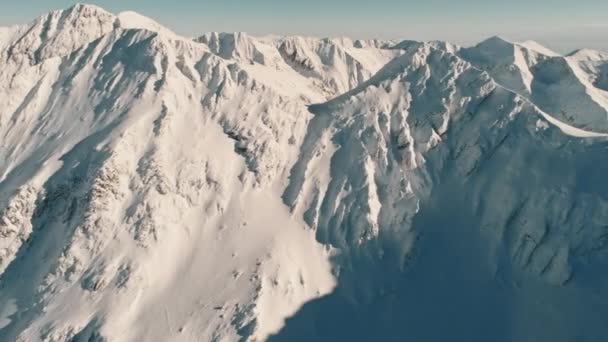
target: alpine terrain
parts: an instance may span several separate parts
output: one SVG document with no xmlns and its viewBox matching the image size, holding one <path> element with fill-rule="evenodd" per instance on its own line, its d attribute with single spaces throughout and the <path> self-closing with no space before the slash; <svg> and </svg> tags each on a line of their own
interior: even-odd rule
<svg viewBox="0 0 608 342">
<path fill-rule="evenodd" d="M 114 14 L 92 5 L 76 5 L 65 10 L 48 13 L 25 25 L 0 28 L 0 341 L 497 341 L 607 341 L 608 329 L 608 53 L 583 49 L 563 56 L 531 41 L 516 44 L 495 36 L 469 48 L 441 42 L 323 39 L 304 37 L 255 37 L 242 33 L 209 33 L 185 38 L 134 11 Z"/>
</svg>

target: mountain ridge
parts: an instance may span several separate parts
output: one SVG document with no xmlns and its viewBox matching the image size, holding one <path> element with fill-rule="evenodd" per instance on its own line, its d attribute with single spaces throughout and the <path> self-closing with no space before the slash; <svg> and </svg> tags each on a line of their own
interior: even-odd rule
<svg viewBox="0 0 608 342">
<path fill-rule="evenodd" d="M 554 56 L 497 38 L 467 49 L 443 42 L 390 42 L 292 37 L 258 38 L 239 33 L 210 33 L 193 39 L 181 37 L 151 20 L 130 13 L 113 15 L 95 6 L 77 5 L 65 11 L 52 12 L 4 41 L 0 35 L 0 97 L 10 99 L 0 110 L 0 339 L 20 341 L 251 340 L 333 340 L 337 338 L 399 340 L 408 334 L 398 329 L 410 321 L 411 338 L 439 341 L 450 335 L 465 339 L 519 341 L 528 338 L 557 341 L 605 336 L 605 327 L 585 308 L 608 314 L 608 308 L 595 300 L 608 292 L 600 270 L 607 257 L 605 224 L 608 208 L 604 181 L 607 119 L 602 120 L 604 56 L 587 52 L 577 58 Z M 543 95 L 561 92 L 580 102 L 572 113 L 560 113 L 561 99 Z M 490 300 L 469 310 L 464 300 L 475 300 L 475 293 L 483 293 Z M 431 315 L 443 311 L 441 297 L 461 318 L 452 323 L 449 314 Z M 539 330 L 525 318 L 531 315 L 551 328 Z M 430 321 L 439 324 L 446 335 L 425 330 Z M 386 330 L 382 311 L 395 316 Z M 494 329 L 476 329 L 472 322 L 480 320 Z M 344 313 L 344 322 L 334 316 L 336 311 Z"/>
</svg>

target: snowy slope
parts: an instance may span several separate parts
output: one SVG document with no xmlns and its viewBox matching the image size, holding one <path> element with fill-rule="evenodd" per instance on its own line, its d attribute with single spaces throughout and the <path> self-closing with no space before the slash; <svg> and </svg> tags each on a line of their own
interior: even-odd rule
<svg viewBox="0 0 608 342">
<path fill-rule="evenodd" d="M 173 32 L 155 21 L 150 19 L 135 12 L 131 11 L 125 11 L 118 14 L 116 19 L 115 26 L 125 29 L 145 29 L 150 31 L 157 32 L 161 33 L 165 35 L 175 35 Z"/>
<path fill-rule="evenodd" d="M 567 56 L 568 59 L 585 74 L 587 81 L 600 90 L 604 91 L 608 91 L 608 53 L 585 49 L 581 49 Z"/>
<path fill-rule="evenodd" d="M 601 88 L 602 81 L 597 81 L 597 77 L 590 78 L 584 69 L 598 74 L 597 67 L 586 65 L 580 67 L 580 61 L 589 59 L 582 56 L 584 52 L 579 53 L 579 57 L 573 56 L 564 57 L 538 47 L 538 43 L 534 44 L 528 42 L 521 44 L 511 43 L 499 37 L 493 37 L 473 47 L 460 50 L 458 54 L 477 67 L 487 72 L 500 84 L 527 98 L 544 111 L 557 118 L 579 128 L 606 133 L 608 129 L 608 97 L 605 90 Z M 595 60 L 602 59 L 596 56 Z"/>
<path fill-rule="evenodd" d="M 270 181 L 279 181 L 295 151 L 296 136 L 310 116 L 303 102 L 287 99 L 249 77 L 244 70 L 217 57 L 200 44 L 144 30 L 114 29 L 60 60 L 51 58 L 41 61 L 42 66 L 21 66 L 16 75 L 34 74 L 51 86 L 35 86 L 19 99 L 19 109 L 3 116 L 3 143 L 11 147 L 2 150 L 3 166 L 2 194 L 11 194 L 2 219 L 2 303 L 14 303 L 20 319 L 3 318 L 2 340 L 66 340 L 86 327 L 94 334 L 102 323 L 109 339 L 128 340 L 146 337 L 162 340 L 179 335 L 182 339 L 236 336 L 239 329 L 248 329 L 261 336 L 280 327 L 281 319 L 294 312 L 303 301 L 331 290 L 334 281 L 329 271 L 328 253 L 305 228 L 302 221 L 291 217 Z M 182 301 L 173 301 L 173 290 L 185 294 Z M 168 321 L 165 325 L 151 324 L 159 315 Z M 288 293 L 276 304 L 275 292 Z M 9 286 L 26 277 L 26 286 Z M 213 267 L 220 259 L 223 272 Z M 263 184 L 268 191 L 254 191 Z M 281 260 L 290 260 L 288 270 Z"/>
<path fill-rule="evenodd" d="M 608 204 L 602 179 L 607 164 L 590 156 L 605 153 L 606 143 L 571 138 L 544 120 L 544 114 L 522 97 L 496 84 L 490 77 L 454 55 L 421 44 L 382 69 L 374 78 L 349 94 L 313 108 L 325 133 L 314 135 L 327 138 L 303 144 L 304 166 L 311 174 L 292 171 L 292 180 L 284 196 L 296 212 L 313 213 L 310 223 L 317 228 L 317 239 L 346 251 L 337 289 L 328 297 L 308 303 L 275 339 L 292 341 L 325 340 L 360 340 L 481 341 L 572 341 L 582 336 L 597 341 L 607 334 L 601 319 L 608 307 L 595 301 L 608 295 L 605 276 L 597 276 L 606 261 L 606 225 Z M 328 183 L 316 179 L 315 159 L 330 159 Z M 336 312 L 344 313 L 333 329 L 322 323 L 335 317 Z M 319 199 L 308 204 L 304 199 L 320 194 Z M 332 149 L 322 148 L 332 140 L 337 146 Z"/>
<path fill-rule="evenodd" d="M 569 341 L 576 339 L 599 340 L 608 333 L 602 320 L 608 313 L 605 268 L 608 209 L 605 154 L 607 147 L 602 84 L 604 56 L 586 53 L 564 57 L 547 55 L 542 47 L 510 43 L 495 37 L 467 50 L 445 42 L 391 42 L 295 37 L 254 37 L 241 33 L 209 33 L 193 40 L 181 37 L 156 22 L 132 12 L 114 15 L 94 6 L 80 5 L 40 17 L 27 25 L 0 30 L 0 156 L 0 341 L 81 341 L 392 340 Z"/>
<path fill-rule="evenodd" d="M 528 41 L 520 42 L 517 44 L 528 49 L 544 55 L 552 57 L 559 56 L 560 54 L 543 46 L 539 43 L 535 41 L 531 40 L 526 40 Z"/>
<path fill-rule="evenodd" d="M 400 53 L 400 51 L 387 49 L 376 41 L 355 41 L 345 38 L 340 39 L 296 37 L 270 37 L 256 38 L 243 33 L 208 33 L 195 40 L 207 45 L 212 51 L 222 58 L 238 62 L 257 78 L 281 89 L 287 88 L 291 94 L 307 94 L 309 102 L 323 101 L 345 92 L 362 83 L 389 61 Z"/>
</svg>

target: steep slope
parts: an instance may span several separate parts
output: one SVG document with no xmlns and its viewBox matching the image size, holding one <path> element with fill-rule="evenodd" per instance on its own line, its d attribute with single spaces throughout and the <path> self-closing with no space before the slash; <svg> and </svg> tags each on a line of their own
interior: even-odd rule
<svg viewBox="0 0 608 342">
<path fill-rule="evenodd" d="M 560 54 L 543 46 L 539 43 L 535 41 L 531 40 L 527 40 L 527 41 L 516 43 L 519 45 L 528 49 L 547 56 L 552 57 L 559 56 Z"/>
<path fill-rule="evenodd" d="M 460 53 L 463 58 L 491 74 L 498 82 L 511 89 L 520 93 L 529 95 L 532 92 L 531 85 L 533 78 L 530 68 L 545 56 L 509 42 L 499 37 L 492 37 L 471 48 L 463 49 Z"/>
<path fill-rule="evenodd" d="M 600 318 L 608 312 L 608 305 L 598 299 L 608 296 L 603 268 L 606 263 L 606 225 L 608 204 L 603 176 L 608 166 L 600 156 L 608 146 L 605 138 L 599 141 L 574 139 L 544 120 L 544 114 L 524 98 L 498 85 L 488 76 L 452 54 L 421 44 L 388 65 L 367 83 L 334 101 L 311 107 L 315 115 L 302 148 L 300 161 L 294 167 L 284 198 L 296 213 L 304 216 L 317 233 L 317 239 L 343 251 L 334 261 L 339 266 L 338 287 L 331 294 L 304 306 L 272 340 L 299 341 L 372 340 L 401 341 L 405 338 L 420 341 L 517 341 L 528 340 L 551 341 L 600 340 L 607 332 Z"/>
<path fill-rule="evenodd" d="M 14 38 L 14 37 L 18 35 L 24 31 L 26 27 L 17 25 L 18 26 L 4 27 L 0 27 L 0 49 L 3 50 L 5 49 L 6 45 L 10 43 Z"/>
<path fill-rule="evenodd" d="M 585 74 L 587 81 L 597 88 L 604 91 L 608 91 L 608 53 L 585 49 L 581 49 L 567 56 L 567 59 L 580 68 L 581 71 Z"/>
<path fill-rule="evenodd" d="M 77 5 L 67 10 L 52 12 L 35 20 L 29 25 L 13 29 L 13 34 L 5 43 L 1 53 L 2 67 L 0 71 L 0 77 L 3 81 L 0 87 L 0 96 L 6 100 L 0 110 L 0 125 L 5 148 L 13 148 L 18 146 L 7 135 L 11 134 L 18 135 L 22 133 L 17 130 L 12 130 L 10 122 L 14 122 L 22 111 L 27 110 L 27 104 L 36 105 L 34 95 L 38 89 L 49 92 L 52 84 L 53 74 L 61 62 L 61 58 L 67 55 L 77 48 L 100 37 L 113 29 L 114 16 L 99 8 L 92 6 Z M 8 163 L 8 159 L 0 158 L 2 167 Z M 0 175 L 4 175 L 7 170 L 0 170 Z M 24 115 L 18 119 L 25 121 Z"/>
<path fill-rule="evenodd" d="M 85 340 L 104 337 L 110 340 L 229 339 L 255 334 L 261 338 L 280 327 L 282 318 L 294 312 L 303 301 L 329 291 L 333 285 L 327 251 L 317 243 L 301 221 L 291 217 L 282 204 L 278 190 L 285 181 L 289 161 L 295 157 L 298 132 L 303 131 L 310 115 L 303 102 L 282 95 L 253 79 L 236 64 L 226 62 L 195 42 L 144 30 L 125 30 L 116 28 L 65 56 L 40 59 L 38 65 L 20 65 L 14 76 L 19 77 L 35 72 L 47 86 L 35 86 L 24 95 L 7 88 L 22 104 L 12 112 L 3 112 L 3 143 L 10 147 L 2 150 L 2 192 L 6 206 L 0 219 L 2 307 L 0 340 L 46 341 Z"/>
<path fill-rule="evenodd" d="M 98 7 L 78 4 L 66 10 L 52 12 L 37 19 L 27 27 L 26 32 L 6 48 L 5 58 L 14 62 L 28 62 L 35 65 L 44 59 L 64 56 L 78 47 L 99 37 L 113 29 L 114 21 L 113 15 Z"/>
<path fill-rule="evenodd" d="M 568 122 L 536 98 L 538 83 L 562 75 L 559 66 L 572 66 L 575 60 L 543 55 L 518 47 L 525 60 L 516 60 L 509 44 L 493 39 L 467 52 L 449 43 L 390 42 L 292 37 L 257 38 L 242 34 L 206 34 L 194 40 L 181 37 L 151 20 L 129 11 L 116 16 L 94 6 L 79 5 L 41 17 L 29 25 L 0 30 L 0 97 L 9 99 L 0 112 L 0 341 L 66 341 L 405 340 L 444 341 L 448 339 L 497 341 L 601 339 L 607 332 L 602 319 L 608 312 L 605 275 L 607 202 L 605 151 L 608 147 L 601 123 L 582 120 L 600 113 L 579 91 L 580 75 L 597 75 L 596 64 L 579 63 L 575 87 L 559 86 L 559 90 L 581 99 L 575 122 Z M 506 77 L 491 61 L 515 65 L 515 77 Z M 528 94 L 524 74 L 525 67 L 532 76 Z"/>
</svg>

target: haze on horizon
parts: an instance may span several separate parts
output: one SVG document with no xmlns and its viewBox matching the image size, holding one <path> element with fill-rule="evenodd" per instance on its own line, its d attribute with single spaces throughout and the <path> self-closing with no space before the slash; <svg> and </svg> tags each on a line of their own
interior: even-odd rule
<svg viewBox="0 0 608 342">
<path fill-rule="evenodd" d="M 192 36 L 211 31 L 243 31 L 255 35 L 277 34 L 282 35 L 343 36 L 357 38 L 407 39 L 420 40 L 445 40 L 467 46 L 494 35 L 499 35 L 514 41 L 535 40 L 552 49 L 564 53 L 581 48 L 589 48 L 608 51 L 608 43 L 605 38 L 608 33 L 608 26 L 604 17 L 608 10 L 608 0 L 580 0 L 575 2 L 564 0 L 466 0 L 462 1 L 442 0 L 429 0 L 424 2 L 409 0 L 377 0 L 373 2 L 358 0 L 318 0 L 296 1 L 266 0 L 247 1 L 243 0 L 202 1 L 186 0 L 165 1 L 153 0 L 142 2 L 118 0 L 91 0 L 85 2 L 99 6 L 114 13 L 131 10 L 154 19 L 180 34 Z M 67 8 L 77 2 L 65 0 L 0 1 L 0 26 L 26 23 L 39 15 L 55 9 Z"/>
</svg>

